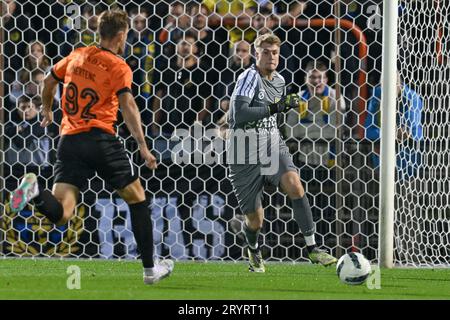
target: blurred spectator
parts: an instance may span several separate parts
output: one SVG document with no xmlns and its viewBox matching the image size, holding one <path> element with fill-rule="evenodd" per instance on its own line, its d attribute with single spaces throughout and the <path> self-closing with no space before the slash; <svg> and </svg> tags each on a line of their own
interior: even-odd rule
<svg viewBox="0 0 450 320">
<path fill-rule="evenodd" d="M 25 85 L 25 95 L 29 97 L 29 98 L 33 98 L 37 96 L 40 96 L 42 91 L 42 85 L 45 77 L 45 73 L 41 70 L 39 69 L 35 69 L 31 74 L 31 81 L 28 81 Z"/>
<path fill-rule="evenodd" d="M 15 82 L 14 80 L 9 87 L 9 100 L 14 106 L 17 102 L 18 98 L 24 95 L 25 93 L 24 88 L 25 84 L 29 81 L 30 77 L 30 72 L 27 70 L 23 69 L 19 70 L 21 71 L 14 73 L 17 74 Z"/>
<path fill-rule="evenodd" d="M 294 157 L 294 161 L 301 170 L 301 177 L 306 186 L 305 190 L 314 195 L 314 201 L 315 205 L 312 209 L 314 218 L 331 219 L 335 216 L 335 199 L 332 195 L 336 190 L 326 187 L 335 180 L 335 172 L 334 168 L 336 153 L 335 143 L 338 138 L 338 128 L 343 126 L 343 115 L 346 107 L 343 97 L 336 101 L 336 91 L 328 85 L 328 79 L 327 75 L 328 67 L 322 62 L 318 60 L 312 60 L 306 64 L 305 75 L 306 89 L 300 91 L 301 102 L 298 110 L 292 109 L 287 113 L 285 122 L 282 127 L 282 131 L 287 139 L 287 143 Z M 317 228 L 319 233 L 326 233 L 326 227 L 318 224 Z"/>
<path fill-rule="evenodd" d="M 24 66 L 23 56 L 25 58 L 29 42 L 33 40 L 34 31 L 30 27 L 30 20 L 23 12 L 20 4 L 13 0 L 1 1 L 2 11 L 2 28 L 3 40 L 2 44 L 3 66 L 3 79 L 8 86 L 5 86 L 5 95 L 9 95 L 8 99 L 4 99 L 5 103 L 4 107 L 8 110 L 13 110 L 16 106 L 16 102 L 21 93 L 18 93 L 17 88 L 21 90 L 19 77 L 20 71 Z"/>
<path fill-rule="evenodd" d="M 417 150 L 417 143 L 423 139 L 422 117 L 423 101 L 419 94 L 414 91 L 406 84 L 401 81 L 400 75 L 398 72 L 397 85 L 397 95 L 399 99 L 396 122 L 397 124 L 397 135 L 396 137 L 398 145 L 397 160 L 397 169 L 399 173 L 399 179 L 406 179 L 415 176 L 418 168 L 421 162 L 420 154 Z M 369 102 L 367 116 L 365 120 L 364 126 L 366 130 L 366 138 L 372 141 L 379 142 L 380 137 L 381 119 L 380 103 L 381 101 L 381 85 L 374 88 L 372 97 Z M 376 153 L 373 153 L 371 157 L 372 163 L 372 167 L 379 168 L 379 148 Z"/>
<path fill-rule="evenodd" d="M 243 40 L 235 44 L 233 48 L 234 52 L 233 56 L 229 59 L 229 63 L 228 67 L 233 70 L 243 70 L 249 67 L 254 61 L 254 59 L 251 54 L 251 46 L 247 41 Z"/>
<path fill-rule="evenodd" d="M 262 35 L 273 31 L 271 31 L 275 24 L 276 20 L 276 19 L 272 13 L 272 9 L 265 7 L 267 6 L 263 6 L 258 8 L 258 12 L 253 15 L 251 20 L 252 28 L 255 32 L 255 38 L 249 39 L 252 43 L 254 39 L 255 41 L 256 36 Z"/>
<path fill-rule="evenodd" d="M 177 43 L 176 51 L 176 55 L 168 60 L 167 57 L 160 57 L 162 61 L 156 64 L 160 67 L 157 78 L 155 75 L 156 87 L 156 97 L 153 99 L 152 108 L 155 118 L 152 127 L 152 135 L 158 135 L 160 129 L 162 134 L 170 136 L 174 132 L 175 128 L 190 128 L 197 121 L 206 121 L 210 116 L 210 110 L 213 104 L 212 97 L 212 85 L 218 80 L 214 70 L 198 58 L 198 48 L 195 35 L 191 33 L 187 33 L 184 40 Z"/>
<path fill-rule="evenodd" d="M 232 47 L 233 54 L 229 59 L 228 66 L 220 74 L 220 80 L 216 85 L 215 94 L 220 100 L 220 107 L 216 112 L 214 116 L 214 121 L 219 131 L 218 135 L 224 139 L 226 138 L 228 126 L 227 119 L 227 113 L 229 109 L 229 102 L 236 82 L 238 77 L 243 71 L 251 66 L 255 62 L 253 57 L 251 54 L 251 46 L 247 41 L 243 40 L 234 44 L 233 49 Z"/>
<path fill-rule="evenodd" d="M 184 38 L 186 31 L 192 27 L 193 23 L 193 17 L 189 14 L 194 10 L 192 9 L 198 5 L 195 1 L 191 1 L 186 4 L 179 1 L 176 1 L 170 4 L 170 15 L 167 16 L 165 23 L 165 25 L 158 38 L 160 42 L 164 43 L 163 50 L 164 55 L 168 57 L 172 57 L 176 51 L 176 45 L 180 40 Z"/>
<path fill-rule="evenodd" d="M 256 3 L 259 11 L 262 10 L 266 10 L 272 12 L 274 12 L 274 5 L 273 1 L 267 0 L 254 0 Z"/>
<path fill-rule="evenodd" d="M 251 54 L 251 45 L 247 41 L 243 40 L 234 44 L 232 48 L 233 54 L 228 60 L 228 66 L 221 71 L 219 76 L 220 81 L 218 81 L 215 87 L 215 94 L 220 100 L 220 112 L 216 115 L 215 119 L 221 119 L 228 110 L 229 108 L 229 102 L 236 82 L 238 77 L 244 70 L 248 68 L 254 63 L 254 59 Z M 220 122 L 224 122 L 223 118 Z M 213 122 L 219 121 L 217 120 Z"/>
<path fill-rule="evenodd" d="M 41 105 L 41 100 L 38 96 L 31 100 L 24 96 L 19 98 L 15 116 L 18 122 L 11 121 L 6 124 L 5 129 L 5 135 L 10 146 L 6 146 L 5 158 L 7 163 L 11 165 L 18 164 L 25 166 L 48 167 L 49 163 L 50 152 L 52 147 L 51 138 L 46 129 L 41 127 L 38 119 L 39 109 Z"/>
<path fill-rule="evenodd" d="M 82 47 L 90 45 L 95 44 L 97 39 L 97 33 L 98 17 L 101 12 L 97 12 L 97 16 L 94 12 L 94 8 L 92 4 L 87 3 L 81 7 L 81 17 L 74 16 L 77 18 L 73 20 L 66 18 L 63 22 L 63 29 L 66 33 L 66 37 L 68 41 L 63 47 L 62 52 L 61 51 L 62 56 L 66 56 L 75 48 Z"/>
<path fill-rule="evenodd" d="M 207 8 L 203 5 L 202 4 L 198 4 L 194 6 L 193 6 L 191 11 L 190 14 L 193 18 L 193 22 L 192 26 L 199 32 L 198 39 L 201 40 L 206 43 L 207 42 L 202 40 L 211 38 L 212 31 L 207 24 L 208 12 Z"/>
<path fill-rule="evenodd" d="M 315 59 L 330 59 L 332 50 L 337 46 L 333 40 L 333 29 L 322 27 L 308 27 L 292 28 L 292 22 L 304 18 L 306 22 L 311 19 L 320 19 L 333 18 L 333 3 L 329 1 L 316 2 L 314 1 L 291 1 L 287 2 L 279 0 L 275 5 L 277 14 L 280 18 L 282 25 L 274 31 L 284 43 L 288 43 L 291 49 L 292 53 L 289 59 L 293 66 L 286 65 L 290 72 L 283 72 L 283 61 L 280 61 L 280 67 L 281 73 L 285 79 L 287 84 L 291 83 L 298 84 L 302 83 L 305 77 L 304 66 L 301 65 L 300 61 Z M 292 85 L 288 92 L 297 91 L 296 85 Z M 282 57 L 288 57 L 283 54 Z"/>
<path fill-rule="evenodd" d="M 229 54 L 228 31 L 222 27 L 215 28 L 213 31 L 207 24 L 208 12 L 207 8 L 202 4 L 196 4 L 191 7 L 190 16 L 193 16 L 193 28 L 190 28 L 191 32 L 194 30 L 197 34 L 198 44 L 200 53 L 199 56 L 204 59 L 209 59 L 212 64 L 210 65 L 220 71 L 226 68 L 227 63 L 226 60 Z"/>
<path fill-rule="evenodd" d="M 45 54 L 45 47 L 41 42 L 37 41 L 32 43 L 27 50 L 27 55 L 25 59 L 25 68 L 30 71 L 34 71 L 35 69 L 39 69 L 45 72 L 49 70 L 50 66 L 50 62 L 49 58 Z"/>
<path fill-rule="evenodd" d="M 171 4 L 170 11 L 170 15 L 168 16 L 166 21 L 167 25 L 171 25 L 181 30 L 185 30 L 191 27 L 191 17 L 189 16 L 190 6 L 196 5 L 194 1 L 193 1 L 187 5 L 179 1 L 175 1 Z"/>
<path fill-rule="evenodd" d="M 133 95 L 136 97 L 140 96 L 147 99 L 152 95 L 151 88 L 153 68 L 155 53 L 155 46 L 152 32 L 147 28 L 148 13 L 144 11 L 139 12 L 135 11 L 131 13 L 132 27 L 129 31 L 127 39 L 127 43 L 124 55 L 128 64 L 133 72 Z M 146 105 L 140 105 L 140 108 L 144 109 Z"/>
<path fill-rule="evenodd" d="M 43 71 L 39 69 L 36 69 L 32 72 L 22 69 L 19 73 L 18 80 L 14 82 L 11 86 L 9 98 L 11 103 L 16 103 L 18 98 L 24 95 L 31 99 L 41 94 L 42 85 L 45 75 Z"/>
<path fill-rule="evenodd" d="M 56 17 L 59 19 L 58 24 L 58 28 L 54 32 L 52 36 L 54 41 L 59 45 L 58 52 L 61 57 L 64 57 L 70 54 L 79 38 L 79 34 L 81 31 L 81 7 L 79 6 L 76 7 L 72 6 L 65 6 L 68 4 L 64 1 L 58 1 L 53 7 L 56 11 Z"/>
<path fill-rule="evenodd" d="M 97 43 L 97 32 L 98 20 L 98 16 L 94 14 L 94 10 L 91 6 L 87 6 L 83 9 L 82 16 L 84 17 L 85 21 L 83 25 L 85 26 L 83 31 L 81 32 L 80 36 L 80 40 L 81 44 L 77 46 L 88 46 Z"/>
<path fill-rule="evenodd" d="M 182 2 L 178 1 L 172 1 L 170 5 L 170 12 L 168 16 L 167 17 L 166 22 L 169 26 L 169 24 L 176 25 L 177 21 L 177 17 L 180 17 L 183 13 L 184 9 L 184 5 Z"/>
<path fill-rule="evenodd" d="M 152 121 L 150 100 L 153 94 L 153 81 L 155 57 L 158 53 L 159 47 L 155 44 L 154 37 L 154 33 L 148 28 L 149 17 L 148 12 L 144 10 L 138 11 L 137 8 L 130 11 L 131 25 L 127 38 L 125 51 L 123 56 L 133 72 L 132 90 L 141 114 L 143 124 L 148 127 Z M 119 134 L 124 137 L 129 135 L 128 129 L 123 121 L 119 112 L 118 125 Z"/>
<path fill-rule="evenodd" d="M 236 25 L 241 24 L 251 24 L 251 18 L 258 10 L 257 3 L 252 0 L 245 0 L 241 1 L 235 0 L 204 0 L 202 1 L 208 12 L 209 18 L 212 24 L 219 25 L 223 18 L 232 18 L 237 20 L 234 26 L 226 26 L 230 33 L 229 35 L 231 44 L 232 45 L 238 41 L 245 40 L 252 43 L 256 36 L 256 32 L 251 28 L 246 28 L 244 31 Z"/>
<path fill-rule="evenodd" d="M 45 47 L 40 41 L 36 41 L 29 45 L 26 51 L 26 57 L 23 64 L 25 68 L 16 73 L 17 75 L 15 81 L 11 84 L 9 94 L 9 100 L 12 104 L 16 104 L 18 98 L 25 94 L 30 98 L 32 98 L 40 93 L 39 87 L 43 80 L 45 72 L 49 71 L 50 65 L 50 60 L 45 54 Z"/>
<path fill-rule="evenodd" d="M 327 67 L 323 62 L 319 61 L 311 60 L 307 65 L 305 70 L 306 74 L 305 80 L 306 86 L 306 90 L 301 90 L 299 94 L 302 101 L 298 110 L 290 110 L 287 114 L 283 132 L 288 139 L 294 140 L 294 150 L 299 150 L 296 155 L 301 164 L 298 166 L 303 167 L 306 163 L 311 167 L 323 166 L 326 168 L 333 166 L 335 158 L 334 146 L 328 143 L 337 137 L 337 128 L 339 124 L 337 121 L 338 112 L 343 113 L 346 107 L 343 98 L 337 104 L 336 97 L 336 91 L 328 85 Z"/>
<path fill-rule="evenodd" d="M 163 54 L 167 57 L 172 57 L 176 52 L 176 44 L 182 39 L 186 33 L 195 33 L 198 41 L 197 47 L 199 51 L 198 55 L 204 60 L 209 58 L 213 64 L 212 66 L 218 70 L 222 70 L 226 65 L 226 58 L 228 55 L 229 47 L 228 36 L 229 32 L 224 27 L 220 26 L 220 20 L 218 26 L 213 30 L 209 28 L 208 21 L 210 14 L 206 6 L 195 1 L 190 1 L 175 1 L 170 4 L 169 14 L 165 20 L 164 28 L 159 32 L 158 37 L 159 42 L 163 44 Z"/>
<path fill-rule="evenodd" d="M 1 2 L 2 12 L 3 24 L 6 25 L 10 24 L 13 20 L 14 18 L 14 14 L 17 8 L 17 6 L 16 1 L 12 0 L 6 0 Z"/>
<path fill-rule="evenodd" d="M 10 93 L 9 98 L 10 102 L 15 104 L 17 101 L 17 99 L 23 95 L 27 95 L 30 99 L 38 95 L 40 95 L 41 85 L 45 76 L 44 72 L 40 69 L 36 69 L 32 73 L 25 69 L 21 69 L 18 73 L 18 79 L 11 84 L 10 89 Z"/>
<path fill-rule="evenodd" d="M 280 19 L 280 23 L 286 25 L 291 26 L 296 19 L 303 14 L 308 5 L 306 1 L 289 1 L 291 2 L 278 1 L 275 5 L 275 12 L 279 15 Z"/>
</svg>

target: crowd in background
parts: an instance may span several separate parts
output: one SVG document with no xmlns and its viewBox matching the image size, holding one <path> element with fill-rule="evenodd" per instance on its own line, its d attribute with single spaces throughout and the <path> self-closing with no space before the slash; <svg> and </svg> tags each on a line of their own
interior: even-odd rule
<svg viewBox="0 0 450 320">
<path fill-rule="evenodd" d="M 259 35 L 272 31 L 282 39 L 279 71 L 287 81 L 286 93 L 299 92 L 308 104 L 318 90 L 308 85 L 309 72 L 318 71 L 324 74 L 318 81 L 325 87 L 318 95 L 321 104 L 329 105 L 336 78 L 336 39 L 333 29 L 302 27 L 298 21 L 333 18 L 337 15 L 334 1 L 253 1 L 218 0 L 159 2 L 146 1 L 138 4 L 124 1 L 75 1 L 59 0 L 51 5 L 42 2 L 36 6 L 30 2 L 8 0 L 3 3 L 4 41 L 4 64 L 5 96 L 4 103 L 8 142 L 12 149 L 14 135 L 24 133 L 18 129 L 24 121 L 18 101 L 28 100 L 31 105 L 38 103 L 44 77 L 52 65 L 78 47 L 97 44 L 98 38 L 96 32 L 98 15 L 107 8 L 122 7 L 129 12 L 130 26 L 124 58 L 133 71 L 133 93 L 137 101 L 149 138 L 170 137 L 176 128 L 190 128 L 197 122 L 208 128 L 223 126 L 234 84 L 240 73 L 254 63 L 253 41 Z M 369 110 L 368 115 L 355 104 L 361 89 L 356 80 L 361 69 L 358 57 L 358 41 L 349 30 L 341 34 L 341 54 L 339 92 L 342 98 L 339 123 L 324 122 L 318 136 L 329 141 L 336 132 L 328 136 L 326 125 L 343 128 L 340 138 L 356 135 L 354 128 L 361 116 L 366 116 L 366 128 L 373 133 L 373 125 L 380 127 L 376 110 Z M 378 85 L 380 65 L 380 31 L 373 27 L 374 8 L 379 8 L 381 1 L 340 1 L 340 17 L 353 22 L 355 26 L 363 31 L 367 39 L 369 51 L 366 69 L 368 75 L 367 84 L 370 90 Z M 296 135 L 295 125 L 284 131 L 292 139 L 312 138 L 308 131 Z M 119 121 L 119 134 L 128 136 L 127 128 Z M 55 101 L 56 119 L 60 117 L 58 94 Z M 49 136 L 57 136 L 57 125 L 49 128 Z M 331 112 L 324 107 L 316 109 L 325 115 Z M 371 104 L 368 96 L 364 109 Z M 377 141 L 379 137 L 372 136 L 370 140 Z M 379 98 L 374 91 L 373 98 Z M 306 123 L 302 120 L 294 124 Z"/>
<path fill-rule="evenodd" d="M 176 127 L 188 128 L 200 120 L 207 127 L 213 127 L 221 123 L 228 108 L 229 100 L 236 79 L 243 70 L 254 63 L 253 42 L 257 36 L 269 32 L 277 34 L 283 40 L 279 70 L 287 82 L 287 92 L 299 92 L 305 88 L 305 66 L 312 61 L 318 61 L 327 67 L 328 86 L 333 86 L 335 81 L 336 47 L 333 40 L 333 30 L 298 27 L 292 28 L 293 22 L 304 19 L 323 19 L 336 16 L 333 1 L 261 1 L 209 0 L 197 1 L 151 2 L 147 1 L 137 4 L 125 1 L 73 1 L 59 0 L 51 5 L 44 3 L 35 5 L 27 1 L 6 0 L 4 4 L 4 53 L 6 58 L 4 62 L 5 98 L 6 120 L 17 124 L 18 100 L 27 98 L 31 100 L 39 96 L 44 76 L 52 65 L 71 52 L 73 48 L 95 44 L 98 40 L 96 33 L 98 15 L 109 6 L 126 8 L 130 16 L 130 28 L 124 57 L 133 71 L 133 92 L 139 105 L 148 137 L 170 136 Z M 369 5 L 379 5 L 382 1 L 341 1 L 341 19 L 348 19 L 365 32 L 370 48 L 367 70 L 376 70 L 369 73 L 369 80 L 376 86 L 379 75 L 379 32 L 369 26 Z M 358 94 L 358 87 L 355 80 L 359 71 L 357 39 L 353 39 L 351 33 L 346 32 L 341 45 L 342 66 L 340 87 L 346 103 L 346 112 L 355 107 L 352 102 Z M 344 120 L 350 127 L 358 121 L 354 113 L 348 112 Z M 128 135 L 126 127 L 119 122 L 119 134 Z"/>
<path fill-rule="evenodd" d="M 133 93 L 140 109 L 147 136 L 153 138 L 170 137 L 176 128 L 190 129 L 195 123 L 201 123 L 205 128 L 224 127 L 230 97 L 239 74 L 254 63 L 253 42 L 258 35 L 273 32 L 282 39 L 279 70 L 287 84 L 286 93 L 299 92 L 309 105 L 317 95 L 321 105 L 336 104 L 334 90 L 338 89 L 341 98 L 339 123 L 324 122 L 319 126 L 319 135 L 304 130 L 298 135 L 298 125 L 304 125 L 307 118 L 300 116 L 300 121 L 293 121 L 291 116 L 289 128 L 281 127 L 287 138 L 314 140 L 321 138 L 329 140 L 336 136 L 338 127 L 343 128 L 338 139 L 355 136 L 377 142 L 380 134 L 373 136 L 373 127 L 379 128 L 379 109 L 367 108 L 376 104 L 367 97 L 364 106 L 369 111 L 358 109 L 357 102 L 362 89 L 356 80 L 359 75 L 361 63 L 358 58 L 358 39 L 348 30 L 341 33 L 340 54 L 340 80 L 338 88 L 334 88 L 336 80 L 336 35 L 333 29 L 300 26 L 299 21 L 336 18 L 337 8 L 333 1 L 317 1 L 217 0 L 187 0 L 134 3 L 123 1 L 77 1 L 59 0 L 50 6 L 44 2 L 37 5 L 27 1 L 3 1 L 4 49 L 4 100 L 7 142 L 6 147 L 15 150 L 24 149 L 14 142 L 21 134 L 26 141 L 31 132 L 18 130 L 26 121 L 23 117 L 19 102 L 28 100 L 28 104 L 39 110 L 39 99 L 43 78 L 52 65 L 67 55 L 76 47 L 98 44 L 97 20 L 100 13 L 108 8 L 121 7 L 129 12 L 130 26 L 124 58 L 133 71 Z M 381 55 L 380 31 L 374 24 L 381 1 L 358 1 L 344 0 L 339 7 L 341 18 L 353 22 L 366 36 L 369 49 L 366 66 L 369 95 L 379 82 Z M 324 73 L 318 84 L 324 86 L 321 91 L 308 85 L 309 72 Z M 357 135 L 354 129 L 362 115 L 366 120 L 365 127 L 369 134 Z M 323 116 L 316 119 L 327 119 L 331 111 L 319 106 L 314 109 Z M 120 118 L 118 124 L 119 134 L 126 137 L 129 133 Z M 59 130 L 56 125 L 48 129 L 49 137 L 56 137 Z M 58 93 L 55 100 L 56 123 L 60 117 Z M 308 162 L 304 155 L 298 153 L 300 165 Z M 313 154 L 310 163 L 313 167 L 319 165 Z M 334 151 L 325 142 L 328 155 Z M 373 158 L 373 168 L 378 166 L 377 158 Z M 381 97 L 374 91 L 372 100 Z M 325 150 L 311 150 L 321 155 Z M 325 162 L 334 163 L 327 155 Z M 419 136 L 410 134 L 414 139 Z"/>
<path fill-rule="evenodd" d="M 5 176 L 19 178 L 27 171 L 35 171 L 44 178 L 42 182 L 49 185 L 58 135 L 58 124 L 62 114 L 58 107 L 60 90 L 54 102 L 55 124 L 45 130 L 38 125 L 42 82 L 50 67 L 78 47 L 98 44 L 97 19 L 103 10 L 116 7 L 126 9 L 130 17 L 130 26 L 124 58 L 133 71 L 133 93 L 140 109 L 147 136 L 159 160 L 168 160 L 169 139 L 176 129 L 189 129 L 198 123 L 207 128 L 224 128 L 231 95 L 238 75 L 255 62 L 253 43 L 258 35 L 272 32 L 282 39 L 279 71 L 286 81 L 286 93 L 299 93 L 303 101 L 297 110 L 293 110 L 281 120 L 280 129 L 287 140 L 308 192 L 317 196 L 313 215 L 334 221 L 334 187 L 327 191 L 327 182 L 336 178 L 334 170 L 339 150 L 339 142 L 349 138 L 368 143 L 366 158 L 369 170 L 379 167 L 378 150 L 380 134 L 380 111 L 381 29 L 377 21 L 382 0 L 340 0 L 340 18 L 352 22 L 367 38 L 368 52 L 365 65 L 358 58 L 360 38 L 349 30 L 341 27 L 340 60 L 336 52 L 336 28 L 314 27 L 309 22 L 336 18 L 337 10 L 335 1 L 229 0 L 130 1 L 58 0 L 50 4 L 43 1 L 38 4 L 23 0 L 4 0 L 3 5 L 3 35 L 4 125 Z M 181 168 L 164 163 L 155 174 L 155 188 L 147 186 L 149 191 L 159 189 L 178 194 L 177 205 L 180 217 L 185 222 L 183 235 L 187 244 L 195 231 L 191 219 L 191 211 L 197 195 L 202 191 L 232 193 L 224 183 L 226 175 L 224 166 L 209 168 Z M 397 121 L 401 126 L 397 140 L 406 146 L 421 139 L 421 97 L 399 79 L 400 111 L 406 115 Z M 397 166 L 405 167 L 405 176 L 415 176 L 419 156 L 406 148 Z M 362 111 L 358 103 L 362 90 L 357 81 L 363 66 L 367 72 L 366 84 L 369 90 Z M 119 114 L 118 134 L 125 139 L 130 135 Z M 361 115 L 365 118 L 363 134 L 358 133 Z M 338 87 L 336 69 L 340 67 Z M 227 198 L 226 203 L 233 207 L 233 201 Z M 326 234 L 328 229 L 321 230 L 318 225 L 319 233 Z"/>
<path fill-rule="evenodd" d="M 190 129 L 195 123 L 200 123 L 206 128 L 224 128 L 230 97 L 239 74 L 254 63 L 253 42 L 258 35 L 273 32 L 282 39 L 279 70 L 287 84 L 286 93 L 300 92 L 309 113 L 324 121 L 315 123 L 319 130 L 302 130 L 308 118 L 299 110 L 300 115 L 290 116 L 289 125 L 281 128 L 287 139 L 304 140 L 303 149 L 312 140 L 353 137 L 379 142 L 379 134 L 379 109 L 373 107 L 380 98 L 380 92 L 371 90 L 379 85 L 381 49 L 380 29 L 373 26 L 381 1 L 340 1 L 340 18 L 353 22 L 366 36 L 369 49 L 366 66 L 369 94 L 362 110 L 356 105 L 362 88 L 357 82 L 361 64 L 358 58 L 358 39 L 348 30 L 341 33 L 339 88 L 334 87 L 336 80 L 336 35 L 333 29 L 300 26 L 299 21 L 336 18 L 337 8 L 333 1 L 316 1 L 218 0 L 187 0 L 134 3 L 123 1 L 77 1 L 59 0 L 50 6 L 44 2 L 37 5 L 27 1 L 3 1 L 4 49 L 4 95 L 6 147 L 20 153 L 28 144 L 17 144 L 17 135 L 30 142 L 41 135 L 21 129 L 28 121 L 30 128 L 37 125 L 38 112 L 31 120 L 24 117 L 21 102 L 39 110 L 42 81 L 52 65 L 67 55 L 76 47 L 98 44 L 97 19 L 102 10 L 117 7 L 124 8 L 129 12 L 130 26 L 124 58 L 133 71 L 133 93 L 140 109 L 147 136 L 153 138 L 170 137 L 176 128 Z M 317 142 L 310 151 L 323 156 L 324 162 L 319 164 L 314 153 L 308 162 L 303 153 L 298 153 L 299 166 L 308 163 L 312 166 L 334 164 L 334 150 L 325 140 L 325 146 Z M 30 159 L 30 165 L 40 166 L 45 164 L 24 155 L 11 156 L 6 159 L 8 164 L 17 164 L 14 159 Z M 420 135 L 412 133 L 412 127 L 420 125 L 420 109 L 416 108 L 415 123 L 409 124 L 409 138 L 420 139 Z M 354 129 L 362 115 L 365 119 L 366 134 L 360 135 Z M 129 133 L 119 115 L 118 129 L 121 136 L 127 137 Z M 56 124 L 61 116 L 58 92 L 55 100 Z M 341 97 L 337 111 L 329 110 L 328 106 L 336 104 L 336 89 Z M 319 73 L 318 83 L 312 86 L 308 79 L 313 79 L 309 72 Z M 55 124 L 46 133 L 51 137 L 57 137 L 58 128 Z M 314 105 L 315 96 L 319 102 L 314 113 L 307 105 Z M 378 159 L 373 156 L 372 167 L 378 167 Z M 337 123 L 335 112 L 340 113 Z"/>
<path fill-rule="evenodd" d="M 282 39 L 279 71 L 287 82 L 286 93 L 299 92 L 308 104 L 317 89 L 308 86 L 308 71 L 320 71 L 325 75 L 319 81 L 324 87 L 319 97 L 327 105 L 336 80 L 336 41 L 333 29 L 293 26 L 296 22 L 336 17 L 335 1 L 267 1 L 203 0 L 144 2 L 139 4 L 123 1 L 73 1 L 59 0 L 50 6 L 44 2 L 37 5 L 27 1 L 8 0 L 3 3 L 4 47 L 4 103 L 8 142 L 13 149 L 14 134 L 26 134 L 18 129 L 24 121 L 19 102 L 28 99 L 29 106 L 38 103 L 43 79 L 50 67 L 77 47 L 97 44 L 98 40 L 96 32 L 98 15 L 107 8 L 122 7 L 130 13 L 130 26 L 124 58 L 133 71 L 133 89 L 149 138 L 170 137 L 176 128 L 189 128 L 199 122 L 207 128 L 223 126 L 235 80 L 243 70 L 254 63 L 253 41 L 259 35 L 272 31 Z M 331 124 L 332 128 L 342 127 L 341 138 L 356 135 L 351 129 L 357 124 L 361 115 L 355 104 L 361 89 L 356 80 L 361 69 L 358 57 L 358 40 L 348 30 L 342 33 L 339 92 L 342 97 L 342 117 L 339 124 Z M 378 85 L 380 65 L 380 30 L 373 27 L 373 20 L 381 1 L 347 1 L 341 1 L 340 12 L 342 18 L 350 21 L 366 35 L 369 51 L 366 68 L 368 76 L 367 83 L 370 89 Z M 370 108 L 365 126 L 372 133 L 373 124 L 379 128 L 379 117 Z M 294 139 L 311 138 L 307 131 L 299 136 L 294 130 L 286 130 Z M 128 136 L 127 128 L 119 121 L 119 135 Z M 56 120 L 60 117 L 58 93 L 55 100 Z M 57 136 L 58 126 L 53 126 L 48 132 L 50 136 Z M 334 132 L 327 138 L 327 128 L 318 135 L 330 140 Z M 316 112 L 329 113 L 324 107 Z M 372 134 L 369 139 L 375 141 L 379 139 Z M 370 106 L 370 99 L 366 99 L 365 106 Z M 373 99 L 379 99 L 379 95 L 374 92 Z"/>
</svg>

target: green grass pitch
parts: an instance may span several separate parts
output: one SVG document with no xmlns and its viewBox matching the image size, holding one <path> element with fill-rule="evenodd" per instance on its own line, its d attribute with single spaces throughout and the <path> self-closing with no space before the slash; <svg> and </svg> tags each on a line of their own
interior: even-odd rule
<svg viewBox="0 0 450 320">
<path fill-rule="evenodd" d="M 141 266 L 138 261 L 72 260 L 40 259 L 0 259 L 0 300 L 9 299 L 164 299 L 172 300 L 226 299 L 281 299 L 285 300 L 314 299 L 450 299 L 450 269 L 394 269 L 381 271 L 381 289 L 368 289 L 366 285 L 350 286 L 340 283 L 336 275 L 334 267 L 326 268 L 317 265 L 284 263 L 268 263 L 265 274 L 256 274 L 248 272 L 246 263 L 212 262 L 177 262 L 172 276 L 153 286 L 147 286 L 142 283 Z M 67 290 L 66 282 L 69 276 L 66 269 L 73 264 L 81 269 L 81 290 Z"/>
</svg>

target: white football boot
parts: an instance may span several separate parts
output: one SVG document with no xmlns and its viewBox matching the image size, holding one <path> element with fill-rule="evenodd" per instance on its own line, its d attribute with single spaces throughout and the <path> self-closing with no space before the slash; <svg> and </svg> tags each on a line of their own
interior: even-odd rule
<svg viewBox="0 0 450 320">
<path fill-rule="evenodd" d="M 27 173 L 23 178 L 18 188 L 11 192 L 10 199 L 10 208 L 12 212 L 18 212 L 24 209 L 27 203 L 34 198 L 39 195 L 39 189 L 37 180 L 37 176 L 33 173 Z"/>
<path fill-rule="evenodd" d="M 247 249 L 249 261 L 249 270 L 250 272 L 263 273 L 265 272 L 265 266 L 261 251 L 259 247 L 259 245 L 257 249 L 251 249 L 249 246 Z"/>
<path fill-rule="evenodd" d="M 174 268 L 174 262 L 171 260 L 161 260 L 163 261 L 156 262 L 154 266 L 154 267 L 149 270 L 144 271 L 143 279 L 145 284 L 154 284 L 167 277 L 171 274 Z"/>
</svg>

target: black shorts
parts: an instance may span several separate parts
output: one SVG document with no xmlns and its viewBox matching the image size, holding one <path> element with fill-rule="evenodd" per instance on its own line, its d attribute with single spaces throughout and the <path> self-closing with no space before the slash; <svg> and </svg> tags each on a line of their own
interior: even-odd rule
<svg viewBox="0 0 450 320">
<path fill-rule="evenodd" d="M 86 186 L 88 179 L 94 176 L 95 172 L 116 190 L 122 189 L 134 181 L 138 178 L 137 171 L 126 152 L 122 143 L 119 138 L 100 129 L 94 128 L 87 132 L 83 132 L 78 134 L 62 136 L 59 142 L 57 152 L 57 158 L 55 166 L 55 183 L 66 183 L 74 185 L 80 189 L 82 189 Z"/>
</svg>

